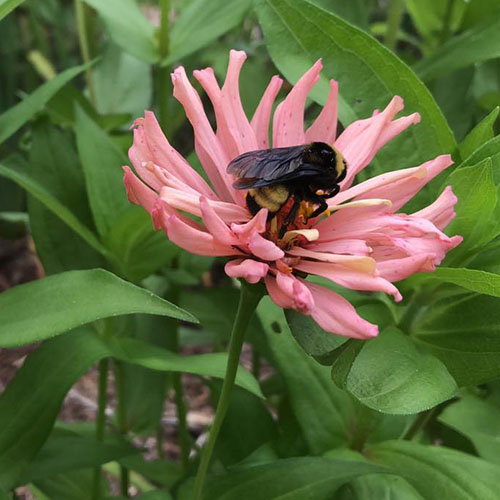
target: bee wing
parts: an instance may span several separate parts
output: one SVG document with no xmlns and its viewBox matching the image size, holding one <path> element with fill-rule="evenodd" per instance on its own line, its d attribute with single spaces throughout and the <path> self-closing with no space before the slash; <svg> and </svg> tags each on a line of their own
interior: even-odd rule
<svg viewBox="0 0 500 500">
<path fill-rule="evenodd" d="M 242 154 L 230 162 L 227 168 L 228 173 L 239 178 L 234 184 L 234 188 L 241 189 L 252 187 L 260 187 L 277 183 L 284 179 L 282 178 L 294 172 L 300 167 L 302 163 L 300 158 L 304 150 L 304 146 L 293 146 L 295 147 L 277 148 L 265 150 L 252 151 Z"/>
</svg>

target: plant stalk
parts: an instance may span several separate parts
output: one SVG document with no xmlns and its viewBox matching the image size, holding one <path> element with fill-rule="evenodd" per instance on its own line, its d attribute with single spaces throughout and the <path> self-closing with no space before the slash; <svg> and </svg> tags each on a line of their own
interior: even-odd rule
<svg viewBox="0 0 500 500">
<path fill-rule="evenodd" d="M 156 69 L 156 85 L 160 125 L 165 129 L 168 123 L 169 105 L 169 99 L 171 83 L 170 78 L 169 67 L 161 67 L 162 62 L 168 57 L 170 49 L 170 40 L 169 36 L 170 24 L 169 16 L 170 10 L 170 0 L 159 0 L 160 14 L 159 48 L 160 60 L 160 64 Z"/>
<path fill-rule="evenodd" d="M 387 28 L 384 41 L 385 45 L 392 51 L 395 49 L 397 41 L 401 22 L 404 11 L 404 0 L 391 0 L 389 8 L 387 23 Z"/>
<path fill-rule="evenodd" d="M 403 437 L 404 440 L 411 440 L 417 435 L 420 430 L 425 428 L 425 427 L 429 422 L 437 409 L 437 406 L 419 414 L 412 425 Z"/>
<path fill-rule="evenodd" d="M 125 436 L 127 432 L 126 397 L 125 392 L 124 367 L 122 361 L 114 360 L 115 370 L 115 379 L 117 398 L 117 409 L 116 407 L 118 429 L 121 435 Z M 121 495 L 128 498 L 129 482 L 129 472 L 127 468 L 120 464 L 120 485 Z"/>
<path fill-rule="evenodd" d="M 98 393 L 98 410 L 96 420 L 95 429 L 96 439 L 103 442 L 105 430 L 105 413 L 107 402 L 108 371 L 109 363 L 109 359 L 105 358 L 100 361 L 99 366 Z M 100 465 L 94 469 L 94 472 L 92 494 L 92 500 L 98 500 L 100 497 L 100 492 L 102 472 Z"/>
<path fill-rule="evenodd" d="M 220 397 L 217 406 L 213 424 L 211 428 L 207 443 L 202 451 L 201 461 L 197 474 L 194 489 L 193 500 L 201 500 L 202 493 L 205 479 L 219 432 L 228 408 L 230 394 L 235 380 L 245 333 L 249 322 L 263 294 L 260 287 L 249 285 L 243 282 L 241 287 L 239 304 L 232 330 L 229 346 L 228 358 L 225 377 L 223 383 Z"/>
<path fill-rule="evenodd" d="M 84 4 L 82 0 L 75 0 L 75 10 L 79 42 L 82 58 L 85 64 L 89 63 L 91 59 L 90 52 L 88 22 L 88 7 Z M 97 106 L 97 101 L 96 94 L 91 67 L 89 65 L 85 71 L 85 77 L 89 93 L 90 101 L 95 109 Z"/>
</svg>

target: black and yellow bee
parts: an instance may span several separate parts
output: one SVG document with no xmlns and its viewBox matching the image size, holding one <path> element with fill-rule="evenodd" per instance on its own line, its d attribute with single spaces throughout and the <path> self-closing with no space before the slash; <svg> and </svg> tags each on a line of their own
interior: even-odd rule
<svg viewBox="0 0 500 500">
<path fill-rule="evenodd" d="M 246 202 L 249 210 L 254 215 L 262 208 L 267 208 L 271 219 L 293 196 L 293 203 L 281 226 L 280 237 L 284 234 L 288 225 L 295 217 L 303 200 L 319 206 L 310 214 L 309 218 L 314 218 L 329 208 L 325 200 L 337 194 L 340 188 L 339 183 L 346 177 L 346 163 L 339 151 L 326 143 L 314 142 L 306 145 L 252 151 L 242 154 L 230 162 L 227 168 L 228 173 L 238 178 L 233 185 L 236 189 L 247 189 Z"/>
</svg>

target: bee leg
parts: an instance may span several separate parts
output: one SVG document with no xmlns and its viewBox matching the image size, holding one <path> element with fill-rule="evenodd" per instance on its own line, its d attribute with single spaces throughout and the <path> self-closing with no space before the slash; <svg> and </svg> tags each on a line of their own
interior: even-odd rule
<svg viewBox="0 0 500 500">
<path fill-rule="evenodd" d="M 300 197 L 295 196 L 293 205 L 292 206 L 289 212 L 286 216 L 280 229 L 278 237 L 280 240 L 284 235 L 290 222 L 294 219 L 298 210 L 300 206 L 300 201 L 301 201 Z"/>
<path fill-rule="evenodd" d="M 319 203 L 319 207 L 316 209 L 314 211 L 310 216 L 309 218 L 315 218 L 328 209 L 328 205 L 324 198 L 320 197 L 318 197 L 317 202 Z"/>
</svg>

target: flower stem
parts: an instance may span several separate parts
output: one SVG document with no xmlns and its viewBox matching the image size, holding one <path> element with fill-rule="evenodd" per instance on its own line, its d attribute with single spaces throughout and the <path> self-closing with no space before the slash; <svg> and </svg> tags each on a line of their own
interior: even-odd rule
<svg viewBox="0 0 500 500">
<path fill-rule="evenodd" d="M 98 409 L 95 428 L 96 439 L 99 441 L 103 441 L 105 428 L 105 411 L 107 403 L 107 385 L 109 360 L 106 358 L 100 361 L 99 366 L 98 393 Z M 95 500 L 99 499 L 100 495 L 101 478 L 102 476 L 101 467 L 99 466 L 94 469 L 93 488 L 92 499 Z"/>
<path fill-rule="evenodd" d="M 404 5 L 403 0 L 391 0 L 389 8 L 387 23 L 387 27 L 385 35 L 384 43 L 390 50 L 394 51 L 397 41 L 400 25 L 404 10 Z"/>
<path fill-rule="evenodd" d="M 440 35 L 440 43 L 444 43 L 449 38 L 451 31 L 451 21 L 453 10 L 454 4 L 454 0 L 448 0 L 444 16 L 443 21 L 442 29 Z"/>
<path fill-rule="evenodd" d="M 249 285 L 243 282 L 241 287 L 239 304 L 232 330 L 229 346 L 229 353 L 227 364 L 225 377 L 223 383 L 220 397 L 218 402 L 214 420 L 209 436 L 208 441 L 202 452 L 201 460 L 195 482 L 193 500 L 201 500 L 203 486 L 217 438 L 219 432 L 228 408 L 230 394 L 235 380 L 245 333 L 249 322 L 263 294 L 261 287 Z"/>
<path fill-rule="evenodd" d="M 166 127 L 168 119 L 168 100 L 170 85 L 169 67 L 158 66 L 156 73 L 156 84 L 159 114 L 159 120 L 162 127 Z M 160 64 L 169 56 L 169 36 L 170 22 L 169 18 L 170 8 L 170 0 L 159 0 L 160 12 L 159 50 L 160 58 Z"/>
<path fill-rule="evenodd" d="M 124 369 L 123 365 L 121 361 L 116 360 L 114 361 L 115 367 L 115 378 L 117 397 L 117 419 L 118 429 L 121 435 L 125 436 L 127 432 L 126 398 L 125 392 Z M 120 464 L 120 483 L 121 495 L 128 498 L 129 480 L 129 473 L 127 468 Z"/>
<path fill-rule="evenodd" d="M 427 425 L 433 416 L 436 411 L 438 407 L 437 406 L 419 414 L 412 425 L 403 437 L 404 440 L 412 440 L 418 433 L 422 429 Z"/>
<path fill-rule="evenodd" d="M 79 42 L 81 54 L 84 62 L 87 65 L 90 61 L 90 50 L 87 19 L 88 17 L 88 7 L 84 4 L 82 0 L 75 0 L 75 10 Z M 96 93 L 90 65 L 85 72 L 85 78 L 89 92 L 90 100 L 95 109 L 97 105 Z"/>
</svg>

